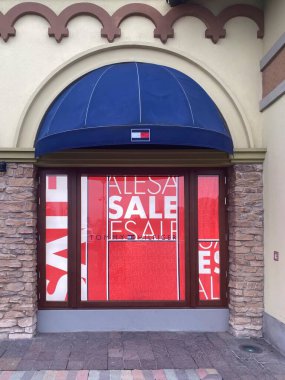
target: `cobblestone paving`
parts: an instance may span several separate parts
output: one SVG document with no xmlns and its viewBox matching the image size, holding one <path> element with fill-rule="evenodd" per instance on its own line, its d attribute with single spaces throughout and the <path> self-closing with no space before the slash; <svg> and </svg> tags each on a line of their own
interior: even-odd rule
<svg viewBox="0 0 285 380">
<path fill-rule="evenodd" d="M 285 358 L 275 350 L 262 339 L 237 339 L 227 333 L 206 333 L 144 332 L 140 333 L 122 332 L 112 333 L 82 333 L 40 334 L 34 339 L 9 341 L 0 340 L 0 367 L 1 373 L 0 380 L 13 379 L 18 379 L 15 372 L 12 378 L 10 371 L 52 371 L 69 370 L 67 379 L 75 379 L 77 375 L 72 371 L 90 370 L 89 376 L 95 370 L 158 370 L 163 369 L 186 370 L 204 368 L 213 368 L 217 370 L 224 380 L 254 380 L 285 380 Z M 252 344 L 261 348 L 263 353 L 255 354 L 249 353 L 239 350 L 241 344 Z M 183 371 L 174 371 L 178 380 L 190 380 Z M 109 379 L 108 375 L 100 375 L 99 380 Z M 132 380 L 126 374 L 125 380 Z M 166 380 L 162 376 L 157 380 Z M 38 377 L 44 372 L 37 372 Z M 139 376 L 134 379 L 142 380 Z M 57 375 L 55 379 L 62 379 Z M 83 377 L 85 372 L 81 371 Z M 25 377 L 26 380 L 32 377 Z M 61 372 L 62 376 L 66 372 Z M 172 378 L 166 377 L 167 380 Z"/>
</svg>

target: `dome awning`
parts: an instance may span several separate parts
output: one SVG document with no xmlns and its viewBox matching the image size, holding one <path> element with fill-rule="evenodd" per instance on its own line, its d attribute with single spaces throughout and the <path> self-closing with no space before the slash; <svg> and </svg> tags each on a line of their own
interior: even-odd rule
<svg viewBox="0 0 285 380">
<path fill-rule="evenodd" d="M 109 65 L 95 70 L 78 79 L 61 92 L 46 112 L 39 129 L 35 143 L 36 157 L 68 149 L 105 147 L 133 147 L 139 146 L 150 147 L 174 147 L 211 148 L 229 153 L 233 153 L 233 143 L 224 119 L 215 104 L 199 84 L 184 74 L 174 69 L 159 65 L 132 62 Z"/>
</svg>

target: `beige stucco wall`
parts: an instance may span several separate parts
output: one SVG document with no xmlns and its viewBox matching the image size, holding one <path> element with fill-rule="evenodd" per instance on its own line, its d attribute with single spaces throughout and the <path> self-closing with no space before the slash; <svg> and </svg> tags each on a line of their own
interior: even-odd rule
<svg viewBox="0 0 285 380">
<path fill-rule="evenodd" d="M 266 53 L 278 39 L 285 31 L 284 21 L 285 9 L 285 0 L 265 0 L 265 29 L 266 31 L 264 41 L 264 52 Z"/>
<path fill-rule="evenodd" d="M 100 37 L 101 23 L 90 17 L 83 16 L 73 20 L 69 24 L 70 36 L 59 44 L 47 34 L 48 25 L 46 21 L 36 16 L 25 16 L 16 22 L 17 36 L 6 43 L 0 40 L 0 81 L 1 85 L 0 98 L 0 148 L 23 147 L 32 148 L 39 122 L 50 102 L 66 85 L 85 72 L 112 62 L 138 60 L 168 65 L 184 72 L 200 83 L 216 102 L 227 122 L 234 141 L 235 148 L 258 148 L 264 146 L 260 127 L 261 123 L 261 116 L 258 109 L 261 91 L 261 80 L 259 69 L 259 62 L 263 52 L 263 41 L 256 38 L 257 25 L 247 18 L 236 18 L 226 24 L 227 38 L 215 45 L 204 37 L 205 25 L 197 19 L 188 16 L 176 22 L 175 29 L 175 38 L 170 40 L 164 45 L 157 39 L 153 38 L 153 24 L 147 19 L 140 17 L 132 17 L 121 23 L 122 37 L 111 44 Z M 112 13 L 121 6 L 132 1 L 108 0 L 93 1 Z M 236 3 L 236 1 L 215 1 L 201 1 L 217 13 L 226 6 Z M 41 1 L 58 12 L 75 1 Z M 166 13 L 169 8 L 164 0 L 143 1 L 155 7 L 162 13 Z M 5 0 L 0 2 L 0 10 L 4 13 L 20 1 Z M 261 5 L 261 1 L 248 0 L 243 3 Z"/>
<path fill-rule="evenodd" d="M 285 204 L 284 190 L 285 186 L 284 144 L 285 138 L 284 122 L 285 116 L 285 97 L 283 96 L 263 112 L 263 128 L 264 140 L 267 146 L 267 152 L 264 167 L 264 197 L 265 219 L 265 232 L 264 236 L 265 244 L 265 312 L 282 322 L 285 323 L 285 302 L 284 298 L 285 288 L 284 276 L 285 270 L 285 239 L 284 226 Z M 285 11 L 285 0 L 267 0 L 265 6 L 265 24 L 264 53 L 267 53 L 285 31 L 284 21 Z M 280 261 L 274 261 L 273 256 L 274 251 L 279 251 Z"/>
<path fill-rule="evenodd" d="M 285 136 L 284 122 L 285 118 L 285 97 L 283 97 L 264 112 L 264 131 L 268 149 L 265 160 L 264 175 L 264 196 L 265 218 L 265 312 L 285 323 L 285 298 L 284 300 L 285 288 L 284 274 L 285 272 L 285 228 L 284 230 L 285 200 L 284 192 L 285 184 L 284 146 Z M 273 260 L 273 252 L 278 250 L 280 258 L 279 262 Z"/>
</svg>

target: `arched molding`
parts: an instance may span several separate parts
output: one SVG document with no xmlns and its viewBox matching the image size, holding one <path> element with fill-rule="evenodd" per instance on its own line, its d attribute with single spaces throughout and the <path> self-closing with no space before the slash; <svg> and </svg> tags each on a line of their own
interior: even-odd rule
<svg viewBox="0 0 285 380">
<path fill-rule="evenodd" d="M 205 32 L 205 37 L 212 39 L 213 43 L 217 43 L 219 39 L 221 33 L 216 33 L 216 26 L 218 18 L 208 9 L 200 5 L 194 4 L 184 4 L 179 7 L 173 8 L 164 16 L 165 22 L 165 30 L 166 26 L 172 30 L 172 38 L 174 34 L 173 27 L 176 21 L 184 17 L 189 16 L 195 17 L 199 19 L 204 23 L 207 28 Z M 222 32 L 222 38 L 224 35 Z"/>
<path fill-rule="evenodd" d="M 49 36 L 54 36 L 59 43 L 63 37 L 68 37 L 69 33 L 67 26 L 69 22 L 74 18 L 78 16 L 85 15 L 91 16 L 97 19 L 102 25 L 101 36 L 107 38 L 108 42 L 113 42 L 115 38 L 120 36 L 120 29 L 116 28 L 114 24 L 113 20 L 109 13 L 101 7 L 95 4 L 87 3 L 77 3 L 69 6 L 65 9 L 59 14 L 57 23 L 53 27 L 49 32 Z"/>
<path fill-rule="evenodd" d="M 198 17 L 206 26 L 205 37 L 211 39 L 213 43 L 217 43 L 220 38 L 225 38 L 226 34 L 225 25 L 227 21 L 235 17 L 247 17 L 255 22 L 259 29 L 257 35 L 258 38 L 263 38 L 264 34 L 264 16 L 263 11 L 256 7 L 244 4 L 235 5 L 226 8 L 217 15 L 215 15 L 207 8 L 203 6 L 195 4 L 183 4 L 169 10 L 167 14 L 163 15 L 155 8 L 149 5 L 140 3 L 133 3 L 122 6 L 112 15 L 101 7 L 91 3 L 75 3 L 68 6 L 58 15 L 47 6 L 40 3 L 32 2 L 26 2 L 13 6 L 6 14 L 0 13 L 0 35 L 6 43 L 10 37 L 16 36 L 15 23 L 19 18 L 30 14 L 37 15 L 46 19 L 50 25 L 48 32 L 49 36 L 55 38 L 57 42 L 61 42 L 62 39 L 69 36 L 68 26 L 68 22 L 75 17 L 83 15 L 88 15 L 93 17 L 100 21 L 103 27 L 101 31 L 101 36 L 112 42 L 121 35 L 120 25 L 126 18 L 139 15 L 147 18 L 152 21 L 155 27 L 154 32 L 154 37 L 159 39 L 165 44 L 169 38 L 174 38 L 174 31 L 173 27 L 176 21 L 186 16 Z"/>
<path fill-rule="evenodd" d="M 40 3 L 31 2 L 29 3 L 24 3 L 18 4 L 9 10 L 5 15 L 0 12 L 0 35 L 6 43 L 10 37 L 16 36 L 16 30 L 14 26 L 18 19 L 24 16 L 29 15 L 36 15 L 46 19 L 50 26 L 49 30 L 57 25 L 58 17 L 55 12 L 45 5 Z"/>
<path fill-rule="evenodd" d="M 263 11 L 255 7 L 250 5 L 246 5 L 238 4 L 239 5 L 234 5 L 227 8 L 220 12 L 218 19 L 218 23 L 220 24 L 219 28 L 223 30 L 224 38 L 226 34 L 225 26 L 228 21 L 236 17 L 245 17 L 250 19 L 256 23 L 259 28 L 257 32 L 257 38 L 264 38 L 264 16 Z M 222 38 L 222 36 L 219 37 Z"/>
<path fill-rule="evenodd" d="M 167 36 L 164 41 L 161 37 L 161 31 L 164 27 L 163 17 L 159 11 L 151 6 L 146 4 L 132 3 L 134 4 L 128 4 L 120 8 L 114 13 L 112 17 L 114 21 L 116 27 L 120 30 L 119 28 L 122 22 L 127 18 L 134 16 L 141 16 L 146 18 L 150 20 L 156 27 L 154 31 L 154 37 L 161 38 L 162 42 L 166 42 L 169 37 L 173 37 L 174 33 L 171 27 L 170 30 L 166 27 L 168 30 Z"/>
<path fill-rule="evenodd" d="M 114 63 L 136 61 L 164 65 L 179 70 L 198 82 L 212 98 L 223 115 L 228 126 L 234 143 L 234 148 L 255 148 L 252 132 L 248 120 L 237 99 L 228 86 L 215 72 L 202 63 L 193 58 L 186 57 L 179 51 L 170 51 L 164 48 L 143 44 L 129 44 L 122 44 L 110 45 L 93 49 L 77 56 L 59 67 L 46 78 L 32 95 L 24 110 L 20 119 L 15 138 L 15 147 L 20 148 L 31 148 L 34 144 L 35 138 L 42 119 L 47 109 L 58 94 L 72 82 L 88 72 L 98 68 L 102 66 Z"/>
</svg>

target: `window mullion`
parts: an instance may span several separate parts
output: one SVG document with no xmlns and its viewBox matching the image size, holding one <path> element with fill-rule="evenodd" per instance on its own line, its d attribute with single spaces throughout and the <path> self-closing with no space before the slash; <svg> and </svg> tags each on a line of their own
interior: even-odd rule
<svg viewBox="0 0 285 380">
<path fill-rule="evenodd" d="M 223 199 L 227 199 L 226 192 L 226 177 L 224 172 L 220 174 L 220 206 L 219 210 L 220 234 L 220 273 L 221 295 L 221 301 L 224 306 L 228 305 L 227 304 L 227 298 L 228 278 L 227 274 L 228 268 L 228 246 L 227 248 L 228 242 L 228 230 L 226 222 L 227 218 L 226 219 L 227 213 L 227 202 L 223 203 Z"/>
<path fill-rule="evenodd" d="M 78 204 L 77 197 L 77 193 L 76 174 L 71 172 L 68 177 L 68 216 L 69 214 L 68 223 L 68 303 L 69 307 L 73 308 L 77 308 L 77 291 L 78 287 L 77 252 L 77 231 L 80 230 L 80 225 L 78 225 L 77 204 Z"/>
<path fill-rule="evenodd" d="M 198 269 L 198 262 L 197 253 L 198 245 L 197 243 L 198 239 L 197 220 L 198 222 L 197 203 L 197 176 L 195 171 L 191 171 L 189 177 L 189 193 L 187 194 L 187 198 L 189 202 L 188 213 L 189 211 L 189 247 L 190 277 L 190 304 L 192 308 L 197 306 L 199 292 L 198 281 L 199 276 Z"/>
<path fill-rule="evenodd" d="M 39 305 L 40 307 L 44 304 L 45 298 L 45 283 L 46 273 L 45 269 L 46 265 L 45 242 L 45 228 L 46 224 L 45 213 L 45 206 L 46 200 L 45 194 L 46 178 L 45 174 L 41 173 L 39 179 L 39 187 L 38 196 L 39 200 L 38 211 L 38 221 L 37 225 L 38 233 L 38 252 L 39 250 L 38 259 L 38 279 L 39 283 L 38 292 Z"/>
</svg>

